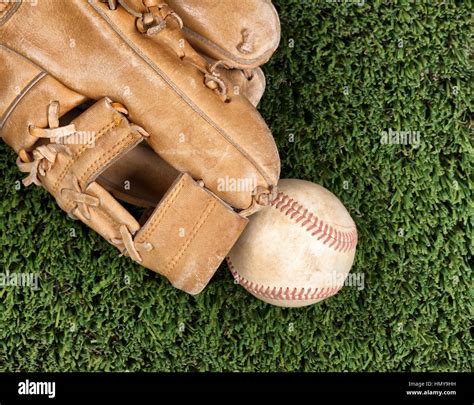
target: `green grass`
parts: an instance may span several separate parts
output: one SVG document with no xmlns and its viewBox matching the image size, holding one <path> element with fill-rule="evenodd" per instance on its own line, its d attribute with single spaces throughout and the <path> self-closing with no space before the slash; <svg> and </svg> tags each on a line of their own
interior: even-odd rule
<svg viewBox="0 0 474 405">
<path fill-rule="evenodd" d="M 473 202 L 473 143 L 468 126 L 472 115 L 472 69 L 469 64 L 471 2 L 433 2 L 393 4 L 367 1 L 363 4 L 280 0 L 276 4 L 280 12 L 283 32 L 281 46 L 265 70 L 269 87 L 260 108 L 277 139 L 282 161 L 282 177 L 296 177 L 319 183 L 336 194 L 346 206 L 359 227 L 359 244 L 353 272 L 365 273 L 365 289 L 345 288 L 335 297 L 304 309 L 281 309 L 261 303 L 235 284 L 224 265 L 204 292 L 195 298 L 173 289 L 166 280 L 126 259 L 88 228 L 68 218 L 43 189 L 14 187 L 23 176 L 16 168 L 14 154 L 4 143 L 0 147 L 1 180 L 0 231 L 2 272 L 39 272 L 41 287 L 37 292 L 22 288 L 0 288 L 0 370 L 47 371 L 93 370 L 168 371 L 194 370 L 267 371 L 427 371 L 472 370 L 472 300 Z M 381 145 L 382 130 L 420 131 L 420 145 Z"/>
</svg>

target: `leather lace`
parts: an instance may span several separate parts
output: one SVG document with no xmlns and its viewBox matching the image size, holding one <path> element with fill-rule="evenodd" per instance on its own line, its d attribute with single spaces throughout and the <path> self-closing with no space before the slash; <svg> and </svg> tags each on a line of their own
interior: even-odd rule
<svg viewBox="0 0 474 405">
<path fill-rule="evenodd" d="M 27 177 L 22 180 L 23 184 L 27 186 L 34 184 L 41 187 L 41 182 L 38 175 L 45 176 L 47 171 L 50 169 L 55 162 L 58 154 L 63 153 L 70 155 L 70 151 L 66 145 L 54 144 L 50 144 L 46 145 L 40 146 L 33 151 L 33 161 L 29 162 L 23 162 L 18 156 L 17 161 L 17 165 L 22 173 L 30 173 Z"/>
<path fill-rule="evenodd" d="M 156 0 L 143 0 L 143 4 L 147 7 L 148 11 L 147 13 L 142 13 L 133 9 L 127 2 L 126 0 L 108 0 L 109 8 L 114 10 L 118 4 L 126 11 L 133 16 L 138 19 L 138 26 L 141 32 L 147 32 L 151 29 L 155 33 L 160 31 L 166 27 L 166 19 L 169 17 L 173 17 L 178 23 L 181 29 L 182 29 L 184 25 L 182 20 L 178 14 L 168 6 L 167 2 L 160 2 Z"/>
<path fill-rule="evenodd" d="M 131 233 L 126 225 L 122 224 L 119 228 L 119 231 L 121 235 L 121 238 L 112 238 L 111 241 L 114 245 L 123 246 L 122 253 L 127 255 L 134 260 L 138 262 L 142 262 L 142 258 L 139 253 L 141 251 L 151 251 L 153 248 L 152 244 L 147 242 L 135 242 Z"/>
<path fill-rule="evenodd" d="M 63 188 L 60 193 L 66 198 L 74 203 L 74 205 L 72 209 L 68 211 L 68 215 L 73 219 L 77 219 L 77 211 L 85 218 L 90 221 L 91 217 L 89 207 L 98 207 L 100 203 L 99 199 L 82 191 L 78 180 L 75 176 L 73 180 L 74 184 L 74 189 Z"/>
<path fill-rule="evenodd" d="M 21 172 L 30 174 L 22 181 L 25 186 L 34 184 L 40 187 L 41 183 L 38 175 L 45 176 L 46 172 L 50 169 L 55 162 L 58 154 L 63 153 L 70 156 L 71 154 L 69 149 L 66 145 L 54 143 L 40 146 L 33 151 L 33 161 L 25 162 L 21 159 L 17 157 L 17 164 Z M 30 135 L 39 138 L 46 138 L 50 139 L 54 142 L 72 134 L 76 132 L 74 124 L 61 127 L 59 125 L 59 101 L 52 101 L 48 107 L 48 126 L 50 127 L 45 129 L 33 126 L 29 127 Z"/>
<path fill-rule="evenodd" d="M 144 5 L 148 8 L 148 13 L 142 13 L 135 10 L 124 0 L 105 0 L 108 4 L 110 9 L 115 10 L 118 4 L 133 17 L 137 18 L 137 29 L 148 36 L 153 36 L 159 34 L 167 25 L 167 20 L 170 16 L 178 22 L 180 29 L 183 29 L 183 21 L 180 16 L 167 5 L 167 3 L 156 0 L 143 0 Z M 220 98 L 224 102 L 230 102 L 230 98 L 228 95 L 228 87 L 217 71 L 217 67 L 222 66 L 226 68 L 230 68 L 225 62 L 220 60 L 212 64 L 204 62 L 201 64 L 186 56 L 183 49 L 178 56 L 181 60 L 188 62 L 196 68 L 203 74 L 205 86 L 214 91 Z"/>
</svg>

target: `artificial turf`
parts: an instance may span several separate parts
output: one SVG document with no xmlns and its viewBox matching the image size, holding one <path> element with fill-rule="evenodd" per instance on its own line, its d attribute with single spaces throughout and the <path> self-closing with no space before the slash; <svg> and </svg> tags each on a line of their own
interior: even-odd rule
<svg viewBox="0 0 474 405">
<path fill-rule="evenodd" d="M 471 2 L 338 2 L 302 0 L 275 0 L 282 23 L 282 44 L 265 69 L 268 87 L 259 109 L 272 129 L 281 153 L 282 177 L 295 177 L 319 183 L 337 195 L 354 218 L 360 235 L 353 272 L 365 274 L 364 289 L 348 287 L 324 302 L 302 309 L 283 309 L 264 304 L 235 284 L 224 264 L 205 291 L 194 298 L 171 287 L 165 279 L 118 255 L 117 250 L 83 225 L 68 218 L 43 189 L 19 186 L 23 175 L 15 165 L 15 154 L 4 144 L 0 145 L 1 188 L 3 195 L 0 205 L 1 272 L 38 273 L 40 289 L 0 287 L 0 371 L 140 370 L 145 371 L 410 371 L 472 371 L 472 321 L 473 181 L 473 143 L 469 125 L 472 118 L 472 68 L 468 62 L 472 49 Z M 389 130 L 419 134 L 419 142 L 406 145 L 380 142 Z"/>
</svg>

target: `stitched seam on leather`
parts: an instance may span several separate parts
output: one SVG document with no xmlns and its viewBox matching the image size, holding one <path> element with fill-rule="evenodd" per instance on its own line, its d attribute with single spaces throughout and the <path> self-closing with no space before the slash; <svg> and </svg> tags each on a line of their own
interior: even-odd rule
<svg viewBox="0 0 474 405">
<path fill-rule="evenodd" d="M 21 5 L 21 1 L 17 1 L 19 2 L 11 3 L 6 3 L 8 4 L 5 10 L 4 9 L 5 14 L 0 18 L 0 26 L 4 25 L 13 15 L 18 9 Z"/>
<path fill-rule="evenodd" d="M 266 51 L 262 56 L 258 58 L 246 59 L 237 57 L 230 52 L 224 49 L 218 45 L 207 38 L 187 27 L 183 27 L 183 31 L 187 34 L 193 37 L 197 40 L 212 48 L 223 55 L 227 58 L 240 64 L 245 65 L 252 65 L 258 62 L 268 60 L 269 56 L 273 51 L 272 49 Z"/>
<path fill-rule="evenodd" d="M 21 101 L 28 93 L 32 89 L 45 77 L 47 76 L 47 73 L 43 71 L 36 75 L 22 90 L 15 98 L 9 106 L 5 112 L 0 120 L 0 130 L 2 129 L 6 122 L 14 111 Z"/>
<path fill-rule="evenodd" d="M 300 203 L 282 192 L 279 192 L 276 198 L 272 201 L 271 206 L 278 210 L 291 219 L 297 224 L 299 223 L 307 231 L 311 233 L 311 236 L 316 236 L 319 241 L 324 244 L 331 242 L 328 247 L 340 252 L 347 252 L 355 248 L 357 244 L 357 230 L 354 228 L 349 232 L 338 230 L 324 221 L 323 219 L 319 219 L 316 214 L 311 212 Z"/>
<path fill-rule="evenodd" d="M 239 284 L 257 296 L 275 300 L 286 300 L 290 301 L 305 300 L 323 299 L 334 295 L 343 287 L 343 283 L 335 287 L 310 288 L 284 287 L 268 286 L 250 281 L 238 274 L 229 256 L 226 258 L 229 268 L 233 276 Z"/>
<path fill-rule="evenodd" d="M 75 162 L 89 147 L 88 145 L 82 145 L 77 152 L 73 154 L 56 181 L 53 187 L 54 193 L 56 194 L 59 186 L 70 169 Z M 99 130 L 95 138 L 95 143 L 107 132 L 113 128 L 118 125 L 118 122 L 112 121 Z"/>
<path fill-rule="evenodd" d="M 163 79 L 165 83 L 169 85 L 176 94 L 182 99 L 203 119 L 210 125 L 230 144 L 248 160 L 257 170 L 269 185 L 273 184 L 269 176 L 261 165 L 257 164 L 250 154 L 245 151 L 228 136 L 223 129 L 219 127 L 190 99 L 176 86 L 172 80 L 137 47 L 128 39 L 100 8 L 96 3 L 96 0 L 88 0 L 88 2 L 96 11 L 108 24 L 113 31 L 143 60 Z"/>
<path fill-rule="evenodd" d="M 166 270 L 167 272 L 171 272 L 179 261 L 183 256 L 195 238 L 202 226 L 206 222 L 210 215 L 214 210 L 217 203 L 214 199 L 211 204 L 207 205 L 207 206 L 199 220 L 195 225 L 190 236 L 182 247 L 179 252 L 169 264 L 167 265 Z"/>
<path fill-rule="evenodd" d="M 136 138 L 133 132 L 130 132 L 127 136 L 114 145 L 101 155 L 99 159 L 94 162 L 80 178 L 80 184 L 84 184 L 100 167 L 104 166 L 106 162 L 112 159 L 122 152 L 122 151 L 135 142 Z"/>
<path fill-rule="evenodd" d="M 139 238 L 140 240 L 147 241 L 149 236 L 154 232 L 159 223 L 166 213 L 178 196 L 182 190 L 184 186 L 184 176 L 179 184 L 175 188 L 168 197 L 166 201 L 164 206 L 159 205 L 160 213 L 150 221 L 145 230 L 142 237 Z"/>
</svg>

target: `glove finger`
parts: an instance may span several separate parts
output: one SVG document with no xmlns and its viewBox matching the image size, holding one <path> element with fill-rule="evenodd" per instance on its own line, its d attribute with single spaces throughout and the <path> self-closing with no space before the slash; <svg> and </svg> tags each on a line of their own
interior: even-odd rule
<svg viewBox="0 0 474 405">
<path fill-rule="evenodd" d="M 280 23 L 277 11 L 270 0 L 251 0 L 229 1 L 201 0 L 168 0 L 168 4 L 179 14 L 184 23 L 184 31 L 188 40 L 194 47 L 213 59 L 225 61 L 229 67 L 243 69 L 250 69 L 260 66 L 268 61 L 278 47 L 280 40 Z"/>
<path fill-rule="evenodd" d="M 232 88 L 231 95 L 243 95 L 253 106 L 257 107 L 265 91 L 266 85 L 266 81 L 265 76 L 261 68 L 254 68 L 254 69 L 245 71 L 237 69 L 221 69 L 220 74 L 225 80 L 231 84 Z"/>
</svg>

